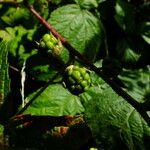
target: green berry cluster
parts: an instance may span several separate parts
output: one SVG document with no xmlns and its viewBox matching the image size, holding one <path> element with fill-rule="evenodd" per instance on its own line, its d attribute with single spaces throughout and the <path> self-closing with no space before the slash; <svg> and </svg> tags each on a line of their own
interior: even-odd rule
<svg viewBox="0 0 150 150">
<path fill-rule="evenodd" d="M 68 67 L 67 68 L 65 72 L 65 83 L 68 89 L 74 94 L 79 94 L 87 90 L 89 87 L 91 83 L 91 81 L 89 73 L 86 68 L 72 65 L 71 65 Z"/>
<path fill-rule="evenodd" d="M 51 34 L 45 33 L 47 34 L 44 34 L 39 43 L 39 47 L 43 49 L 47 50 L 48 53 L 52 53 L 54 55 L 59 55 L 59 54 L 61 50 L 61 46 L 62 48 L 61 42 L 50 33 Z"/>
</svg>

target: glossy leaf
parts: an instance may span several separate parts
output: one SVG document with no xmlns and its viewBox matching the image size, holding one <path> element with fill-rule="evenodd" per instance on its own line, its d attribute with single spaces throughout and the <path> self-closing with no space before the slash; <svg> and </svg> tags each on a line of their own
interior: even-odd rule
<svg viewBox="0 0 150 150">
<path fill-rule="evenodd" d="M 27 114 L 38 115 L 42 115 L 42 116 L 46 115 L 55 116 L 72 115 L 78 114 L 83 112 L 84 110 L 84 109 L 78 97 L 74 95 L 73 95 L 61 85 L 59 84 L 52 84 L 54 85 L 49 85 L 34 101 L 28 108 L 24 113 Z M 30 100 L 32 98 L 35 93 L 34 93 L 27 98 Z"/>
<path fill-rule="evenodd" d="M 97 54 L 99 48 L 101 44 L 102 39 L 101 35 L 102 31 L 101 24 L 100 20 L 96 18 L 93 14 L 86 10 L 81 9 L 78 5 L 72 4 L 71 4 L 59 8 L 52 12 L 52 13 L 49 20 L 48 20 L 57 31 L 61 34 L 69 41 L 72 46 L 76 48 L 79 52 L 83 54 L 88 58 L 93 61 L 95 58 Z"/>
</svg>

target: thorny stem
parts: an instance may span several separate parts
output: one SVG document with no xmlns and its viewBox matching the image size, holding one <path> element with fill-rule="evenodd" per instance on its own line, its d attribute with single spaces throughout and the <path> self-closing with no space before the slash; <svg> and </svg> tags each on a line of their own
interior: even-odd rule
<svg viewBox="0 0 150 150">
<path fill-rule="evenodd" d="M 146 112 L 143 108 L 140 103 L 139 103 L 127 93 L 113 81 L 108 77 L 98 68 L 90 62 L 87 58 L 82 55 L 73 47 L 54 29 L 45 19 L 41 17 L 37 11 L 35 10 L 33 6 L 30 6 L 28 7 L 30 11 L 41 23 L 42 24 L 57 38 L 62 42 L 63 46 L 65 46 L 68 50 L 68 51 L 79 59 L 83 64 L 87 66 L 101 77 L 106 83 L 110 85 L 115 92 L 124 99 L 136 109 L 141 115 L 145 120 L 150 127 L 150 119 Z"/>
</svg>

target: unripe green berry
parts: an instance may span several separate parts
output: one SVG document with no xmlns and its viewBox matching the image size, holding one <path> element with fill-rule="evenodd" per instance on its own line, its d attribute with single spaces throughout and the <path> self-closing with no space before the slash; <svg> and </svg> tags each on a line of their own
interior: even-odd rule
<svg viewBox="0 0 150 150">
<path fill-rule="evenodd" d="M 80 69 L 79 66 L 73 66 L 73 68 L 71 69 L 75 70 L 79 70 Z"/>
<path fill-rule="evenodd" d="M 38 44 L 39 48 L 40 48 L 46 52 L 49 56 L 54 58 L 62 64 L 64 64 L 68 63 L 68 62 L 70 59 L 70 55 L 69 51 L 65 48 L 63 46 L 60 40 L 54 37 L 50 32 L 50 34 L 46 33 L 48 34 L 44 34 L 41 39 L 39 43 Z"/>
<path fill-rule="evenodd" d="M 89 80 L 90 78 L 89 74 L 87 73 L 82 77 L 86 80 Z"/>
<path fill-rule="evenodd" d="M 87 86 L 88 86 L 88 82 L 85 80 L 84 79 L 81 83 L 81 85 L 83 88 Z"/>
<path fill-rule="evenodd" d="M 89 87 L 91 83 L 90 77 L 88 72 L 87 72 L 86 68 L 72 65 L 68 66 L 70 67 L 67 67 L 64 80 L 66 84 L 66 87 L 74 94 L 79 94 L 87 90 Z"/>
<path fill-rule="evenodd" d="M 89 86 L 85 86 L 87 87 L 84 87 L 84 91 L 87 91 L 89 88 Z"/>
<path fill-rule="evenodd" d="M 81 74 L 83 77 L 86 73 L 86 69 L 84 68 L 79 68 L 78 70 Z"/>
<path fill-rule="evenodd" d="M 46 43 L 46 47 L 49 49 L 53 49 L 54 48 L 54 44 L 50 41 L 47 41 Z"/>
<path fill-rule="evenodd" d="M 56 39 L 51 33 L 51 40 L 55 45 L 58 44 L 58 39 Z"/>
<path fill-rule="evenodd" d="M 74 79 L 80 80 L 81 79 L 81 75 L 79 71 L 73 71 L 72 74 L 71 74 Z"/>
<path fill-rule="evenodd" d="M 49 34 L 44 34 L 44 36 L 42 38 L 43 41 L 46 42 L 50 40 L 51 38 Z"/>
</svg>

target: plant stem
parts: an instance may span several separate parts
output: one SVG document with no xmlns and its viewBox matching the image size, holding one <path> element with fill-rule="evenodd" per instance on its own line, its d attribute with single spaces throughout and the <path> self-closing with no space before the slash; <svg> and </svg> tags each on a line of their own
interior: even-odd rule
<svg viewBox="0 0 150 150">
<path fill-rule="evenodd" d="M 82 115 L 70 116 L 39 116 L 27 114 L 28 115 L 18 115 L 12 118 L 11 119 L 7 127 L 8 128 L 16 127 L 17 126 L 21 124 L 25 124 L 29 122 L 31 122 L 31 124 L 40 125 L 41 123 L 41 125 L 46 127 L 46 126 L 50 127 L 49 126 L 55 127 L 53 126 L 69 126 L 67 127 L 77 124 L 85 124 L 85 122 Z"/>
<path fill-rule="evenodd" d="M 80 60 L 83 64 L 87 66 L 101 77 L 106 83 L 110 85 L 113 90 L 120 96 L 124 99 L 136 109 L 141 115 L 145 120 L 150 127 L 150 119 L 145 110 L 143 110 L 143 106 L 142 108 L 140 103 L 139 103 L 127 93 L 119 86 L 113 81 L 108 77 L 98 68 L 94 65 L 85 57 L 81 54 L 73 47 L 52 27 L 45 19 L 41 17 L 37 11 L 35 10 L 33 6 L 30 6 L 28 7 L 30 11 L 40 22 L 42 24 L 57 38 L 59 38 L 63 45 L 63 46 L 67 48 L 69 52 Z"/>
<path fill-rule="evenodd" d="M 4 4 L 9 5 L 7 4 L 12 5 L 19 6 L 20 3 L 19 3 L 14 0 L 10 0 L 4 1 L 5 0 L 0 0 L 0 4 Z"/>
</svg>

